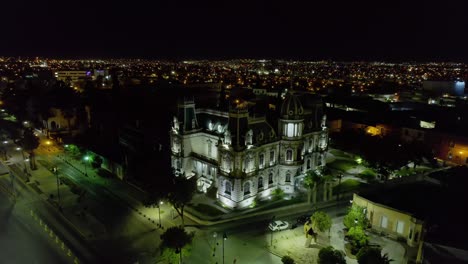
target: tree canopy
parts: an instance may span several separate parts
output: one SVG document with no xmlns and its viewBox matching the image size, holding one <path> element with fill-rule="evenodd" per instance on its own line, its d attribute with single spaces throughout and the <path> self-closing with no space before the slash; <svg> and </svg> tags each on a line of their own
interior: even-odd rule
<svg viewBox="0 0 468 264">
<path fill-rule="evenodd" d="M 358 226 L 365 228 L 368 226 L 368 220 L 366 216 L 365 209 L 365 208 L 360 206 L 354 205 L 352 205 L 349 210 L 347 214 L 343 219 L 343 222 L 346 228 L 350 229 L 351 227 Z"/>
<path fill-rule="evenodd" d="M 316 229 L 322 232 L 324 232 L 330 229 L 332 225 L 332 221 L 330 216 L 324 212 L 322 211 L 316 211 L 311 217 L 312 223 L 314 227 L 314 229 Z"/>
<path fill-rule="evenodd" d="M 171 227 L 166 230 L 160 237 L 162 241 L 161 247 L 162 245 L 163 258 L 165 258 L 172 262 L 175 262 L 174 259 L 177 254 L 179 254 L 180 262 L 185 248 L 191 244 L 193 236 L 185 231 L 184 228 L 179 226 L 180 227 Z M 174 250 L 170 252 L 166 249 L 171 249 Z"/>
<path fill-rule="evenodd" d="M 343 253 L 339 251 L 334 249 L 332 246 L 321 248 L 318 254 L 318 263 L 321 264 L 346 264 L 346 262 Z"/>
<path fill-rule="evenodd" d="M 389 259 L 388 255 L 386 254 L 382 255 L 381 253 L 381 249 L 377 247 L 364 247 L 359 250 L 359 251 L 356 256 L 359 264 L 389 264 L 389 263 L 394 260 Z"/>
<path fill-rule="evenodd" d="M 184 208 L 192 199 L 196 191 L 196 178 L 194 177 L 188 179 L 182 176 L 178 177 L 173 177 L 173 186 L 169 192 L 167 197 L 169 201 L 174 207 L 174 208 L 181 217 L 182 221 L 182 226 L 184 226 L 184 220 L 183 218 Z"/>
</svg>

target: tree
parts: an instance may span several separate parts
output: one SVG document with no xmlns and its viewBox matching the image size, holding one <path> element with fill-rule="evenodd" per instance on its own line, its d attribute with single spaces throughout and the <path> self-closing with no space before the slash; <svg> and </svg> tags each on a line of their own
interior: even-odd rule
<svg viewBox="0 0 468 264">
<path fill-rule="evenodd" d="M 295 264 L 295 263 L 294 259 L 289 256 L 286 255 L 282 257 L 281 260 L 283 264 Z"/>
<path fill-rule="evenodd" d="M 343 222 L 346 228 L 350 229 L 350 228 L 355 226 L 359 226 L 362 228 L 366 228 L 368 225 L 368 220 L 365 213 L 365 208 L 360 206 L 354 205 L 352 206 L 351 206 L 346 216 L 343 218 Z"/>
<path fill-rule="evenodd" d="M 319 172 L 315 170 L 309 170 L 311 171 L 307 171 L 307 173 L 304 179 L 304 184 L 308 189 L 308 203 L 311 203 L 311 197 L 314 204 L 316 203 L 317 187 L 322 181 L 322 177 L 321 177 Z"/>
<path fill-rule="evenodd" d="M 318 263 L 321 264 L 346 264 L 345 257 L 344 259 L 343 253 L 338 250 L 335 250 L 332 246 L 328 246 L 319 250 L 318 257 Z"/>
<path fill-rule="evenodd" d="M 318 230 L 321 232 L 329 231 L 332 225 L 332 221 L 330 216 L 324 212 L 322 211 L 317 211 L 311 216 L 312 224 L 314 230 Z"/>
<path fill-rule="evenodd" d="M 21 140 L 21 144 L 25 150 L 29 153 L 30 159 L 30 166 L 32 170 L 36 170 L 37 169 L 35 161 L 35 156 L 34 151 L 39 145 L 39 139 L 38 137 L 34 135 L 32 128 L 26 128 L 23 134 L 23 136 Z"/>
<path fill-rule="evenodd" d="M 168 200 L 173 206 L 181 218 L 182 223 L 182 227 L 184 227 L 184 217 L 183 219 L 184 208 L 192 199 L 196 191 L 196 179 L 197 178 L 193 177 L 189 179 L 181 176 L 173 178 L 173 185 L 168 195 Z"/>
<path fill-rule="evenodd" d="M 164 248 L 168 248 L 174 250 L 174 253 L 178 253 L 179 255 L 180 262 L 182 262 L 182 252 L 184 248 L 185 247 L 192 242 L 193 236 L 194 235 L 189 234 L 185 231 L 183 227 L 169 227 L 160 237 L 162 241 L 161 247 L 162 246 L 163 247 L 163 251 L 164 253 Z"/>
<path fill-rule="evenodd" d="M 351 253 L 354 255 L 359 252 L 360 249 L 368 245 L 369 239 L 369 238 L 365 233 L 361 226 L 357 226 L 355 227 L 351 227 L 349 231 L 348 232 L 347 236 L 351 244 Z"/>
<path fill-rule="evenodd" d="M 356 256 L 359 264 L 388 264 L 393 260 L 389 258 L 387 254 L 382 255 L 381 253 L 381 249 L 377 247 L 369 247 L 367 246 L 360 249 Z"/>
</svg>

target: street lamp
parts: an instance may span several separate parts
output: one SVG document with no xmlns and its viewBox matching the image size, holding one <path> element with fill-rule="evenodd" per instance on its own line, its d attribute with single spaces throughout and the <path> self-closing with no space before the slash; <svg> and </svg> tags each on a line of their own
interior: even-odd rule
<svg viewBox="0 0 468 264">
<path fill-rule="evenodd" d="M 26 162 L 26 159 L 23 151 L 22 148 L 18 147 L 16 149 L 17 151 L 21 151 L 22 156 L 24 164 L 24 173 L 27 174 L 28 174 Z"/>
<path fill-rule="evenodd" d="M 163 203 L 163 201 L 160 201 L 157 207 L 158 207 L 159 221 L 159 227 L 161 227 L 162 229 L 161 218 L 160 207 Z"/>
<path fill-rule="evenodd" d="M 58 204 L 59 210 L 61 209 L 60 204 L 60 199 L 59 184 L 58 172 L 58 168 L 57 167 L 53 167 L 53 172 L 55 175 L 56 176 L 57 190 Z"/>
<path fill-rule="evenodd" d="M 273 242 L 273 231 L 270 227 L 270 229 L 271 233 L 270 231 L 271 235 L 271 241 L 270 245 L 272 246 Z M 271 223 L 273 223 L 276 216 L 273 216 L 271 220 Z"/>
<path fill-rule="evenodd" d="M 222 245 L 223 253 L 223 264 L 225 263 L 225 259 L 224 248 L 225 240 L 227 240 L 227 236 L 225 232 L 223 234 L 223 241 Z"/>
<path fill-rule="evenodd" d="M 338 177 L 339 183 L 338 185 L 339 187 L 337 195 L 337 199 L 338 201 L 340 200 L 341 186 L 341 182 L 343 175 L 342 173 L 339 173 Z"/>
<path fill-rule="evenodd" d="M 87 174 L 87 163 L 89 159 L 89 156 L 85 156 L 84 158 L 85 162 L 85 176 L 89 176 Z"/>
</svg>

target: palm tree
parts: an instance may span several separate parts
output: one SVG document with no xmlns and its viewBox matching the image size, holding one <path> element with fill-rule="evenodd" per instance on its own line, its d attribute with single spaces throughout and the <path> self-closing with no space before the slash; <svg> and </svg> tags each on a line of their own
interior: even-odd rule
<svg viewBox="0 0 468 264">
<path fill-rule="evenodd" d="M 32 170 L 36 170 L 37 169 L 35 160 L 35 156 L 34 151 L 39 145 L 39 139 L 38 137 L 34 135 L 33 130 L 32 128 L 26 128 L 23 134 L 23 136 L 20 143 L 24 149 L 24 150 L 28 152 L 30 157 L 30 166 Z"/>
<path fill-rule="evenodd" d="M 304 179 L 304 184 L 308 189 L 308 203 L 311 203 L 311 197 L 314 204 L 315 204 L 317 200 L 316 198 L 317 192 L 317 186 L 322 183 L 322 178 L 318 170 L 309 170 L 311 171 L 307 171 L 307 173 Z"/>
</svg>

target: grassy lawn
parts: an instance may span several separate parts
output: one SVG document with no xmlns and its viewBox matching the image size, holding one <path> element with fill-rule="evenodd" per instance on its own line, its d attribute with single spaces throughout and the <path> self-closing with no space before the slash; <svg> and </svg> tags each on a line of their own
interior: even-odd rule
<svg viewBox="0 0 468 264">
<path fill-rule="evenodd" d="M 328 151 L 335 156 L 337 156 L 346 158 L 350 158 L 350 156 L 344 152 L 340 150 L 335 149 L 332 149 Z"/>
<path fill-rule="evenodd" d="M 198 205 L 191 204 L 190 207 L 196 211 L 197 211 L 205 215 L 211 216 L 213 217 L 218 216 L 224 214 L 224 212 L 216 208 L 206 204 L 196 204 Z"/>
<path fill-rule="evenodd" d="M 337 193 L 338 191 L 341 193 L 343 193 L 358 189 L 361 186 L 366 184 L 356 180 L 350 179 L 347 180 L 343 181 L 342 183 L 334 187 L 333 188 L 333 193 Z"/>
<path fill-rule="evenodd" d="M 352 160 L 336 160 L 332 162 L 327 164 L 327 167 L 338 170 L 344 171 L 348 171 L 348 170 L 353 168 L 358 165 L 356 161 Z"/>
</svg>

